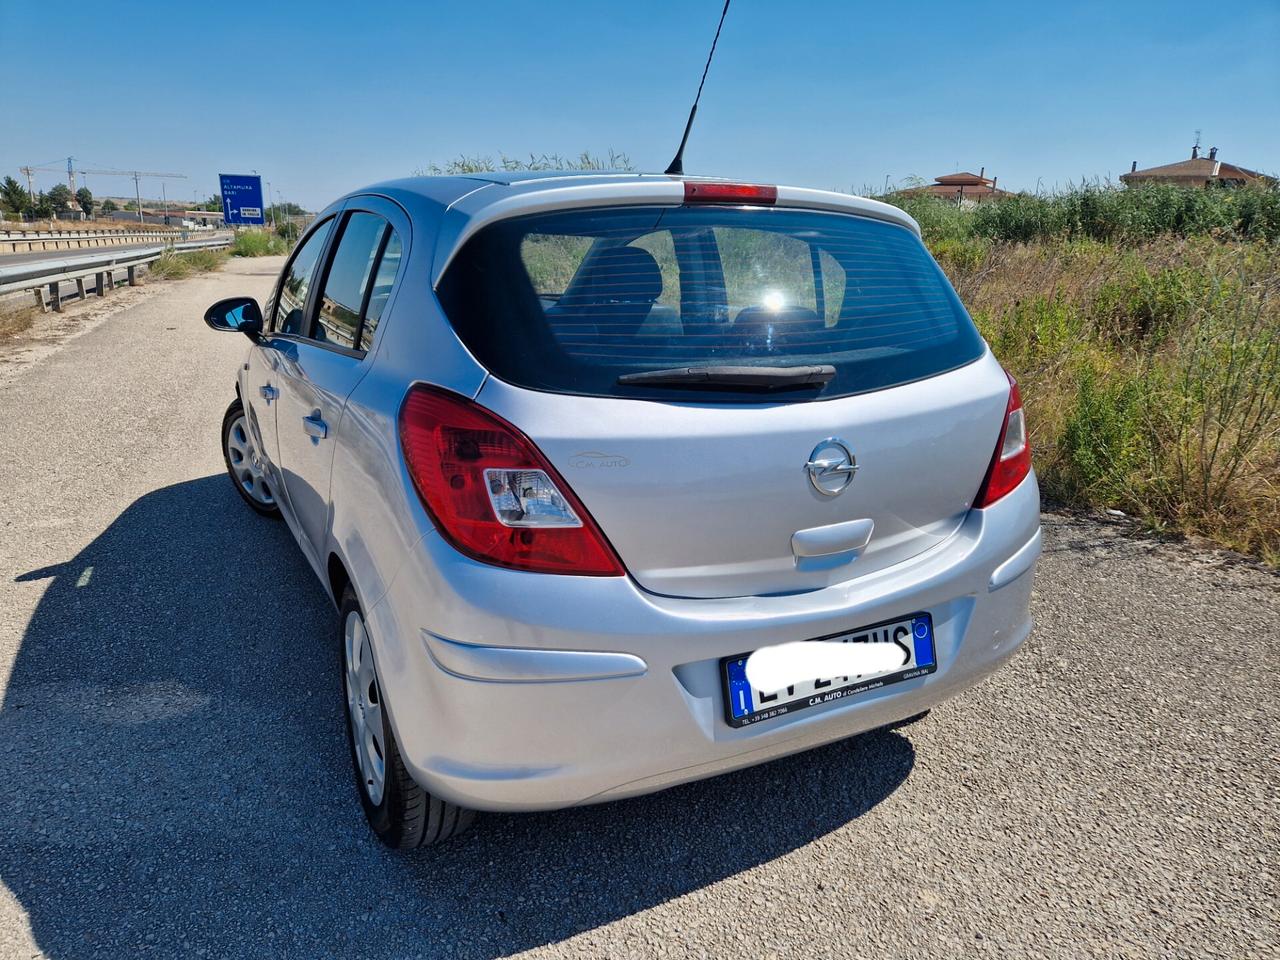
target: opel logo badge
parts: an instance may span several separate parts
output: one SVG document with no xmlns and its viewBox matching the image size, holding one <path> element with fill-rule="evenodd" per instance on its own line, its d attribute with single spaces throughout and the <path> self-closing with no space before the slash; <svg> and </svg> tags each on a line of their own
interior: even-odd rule
<svg viewBox="0 0 1280 960">
<path fill-rule="evenodd" d="M 813 450 L 805 466 L 811 483 L 817 492 L 825 496 L 837 496 L 849 486 L 859 468 L 856 459 L 845 442 L 835 437 L 830 437 L 820 442 Z"/>
</svg>

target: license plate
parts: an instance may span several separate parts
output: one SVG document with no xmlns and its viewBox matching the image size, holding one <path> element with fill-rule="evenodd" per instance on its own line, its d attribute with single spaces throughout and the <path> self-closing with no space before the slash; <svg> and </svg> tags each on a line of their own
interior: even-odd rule
<svg viewBox="0 0 1280 960">
<path fill-rule="evenodd" d="M 908 616 L 883 622 L 848 632 L 817 638 L 810 642 L 844 643 L 893 643 L 902 649 L 906 659 L 901 667 L 891 672 L 867 676 L 842 676 L 804 682 L 776 691 L 758 691 L 746 679 L 748 652 L 721 660 L 726 720 L 732 727 L 742 727 L 831 702 L 934 672 L 937 668 L 931 616 L 921 611 Z"/>
</svg>

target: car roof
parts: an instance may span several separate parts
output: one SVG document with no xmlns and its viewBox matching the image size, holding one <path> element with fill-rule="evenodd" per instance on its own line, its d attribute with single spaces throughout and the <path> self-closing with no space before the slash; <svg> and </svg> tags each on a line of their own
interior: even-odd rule
<svg viewBox="0 0 1280 960">
<path fill-rule="evenodd" d="M 482 214 L 498 212 L 488 208 L 501 208 L 503 216 L 554 208 L 564 201 L 564 206 L 585 206 L 594 200 L 605 204 L 634 203 L 683 203 L 683 187 L 677 186 L 686 181 L 737 183 L 750 182 L 718 177 L 686 176 L 626 171 L 485 171 L 448 176 L 418 176 L 388 181 L 353 192 L 349 195 L 374 194 L 389 196 L 408 208 L 421 207 L 423 202 L 488 220 L 498 218 Z M 883 202 L 842 193 L 777 184 L 777 206 L 806 208 L 858 214 L 900 224 L 919 235 L 918 223 L 902 209 Z"/>
<path fill-rule="evenodd" d="M 427 235 L 434 238 L 430 283 L 436 287 L 458 249 L 476 232 L 495 221 L 528 214 L 610 206 L 679 206 L 686 203 L 685 181 L 743 184 L 742 180 L 620 171 L 504 171 L 472 173 L 454 176 L 417 176 L 380 183 L 351 193 L 326 209 L 321 217 L 341 207 L 348 199 L 371 195 L 383 196 L 399 204 L 414 221 L 427 226 Z M 920 236 L 918 223 L 902 209 L 876 200 L 829 191 L 780 185 L 768 185 L 776 191 L 775 207 L 821 211 L 860 216 L 891 223 Z"/>
<path fill-rule="evenodd" d="M 466 178 L 507 185 L 553 180 L 570 179 L 580 182 L 615 182 L 621 180 L 641 180 L 668 176 L 663 174 L 628 171 L 602 170 L 518 170 L 516 171 L 489 171 L 464 174 Z"/>
</svg>

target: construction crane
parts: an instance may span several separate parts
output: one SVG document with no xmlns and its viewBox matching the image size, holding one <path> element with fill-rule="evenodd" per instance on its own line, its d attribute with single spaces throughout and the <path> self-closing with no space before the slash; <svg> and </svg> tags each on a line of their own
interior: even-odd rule
<svg viewBox="0 0 1280 960">
<path fill-rule="evenodd" d="M 35 201 L 33 174 L 38 171 L 61 172 L 63 167 L 47 164 L 41 165 L 31 165 L 20 167 L 19 171 L 25 175 L 28 183 L 28 190 L 33 206 Z M 72 196 L 76 193 L 76 187 L 75 170 L 73 164 L 75 158 L 68 156 L 66 160 L 66 171 L 68 183 Z"/>
<path fill-rule="evenodd" d="M 78 173 L 86 175 L 125 176 L 133 178 L 135 185 L 135 195 L 139 222 L 143 223 L 139 180 L 144 177 L 160 179 L 163 187 L 163 181 L 169 179 L 187 179 L 186 175 L 173 173 L 164 173 L 137 171 L 105 170 L 82 170 Z"/>
</svg>

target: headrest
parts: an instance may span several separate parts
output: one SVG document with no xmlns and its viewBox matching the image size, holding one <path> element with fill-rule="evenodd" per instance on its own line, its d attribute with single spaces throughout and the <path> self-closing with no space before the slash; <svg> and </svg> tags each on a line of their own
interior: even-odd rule
<svg viewBox="0 0 1280 960">
<path fill-rule="evenodd" d="M 636 303 L 651 304 L 661 296 L 663 286 L 661 272 L 653 255 L 641 248 L 630 246 L 606 248 L 596 255 L 586 274 L 577 279 L 559 302 L 560 306 L 580 306 L 616 303 Z"/>
</svg>

